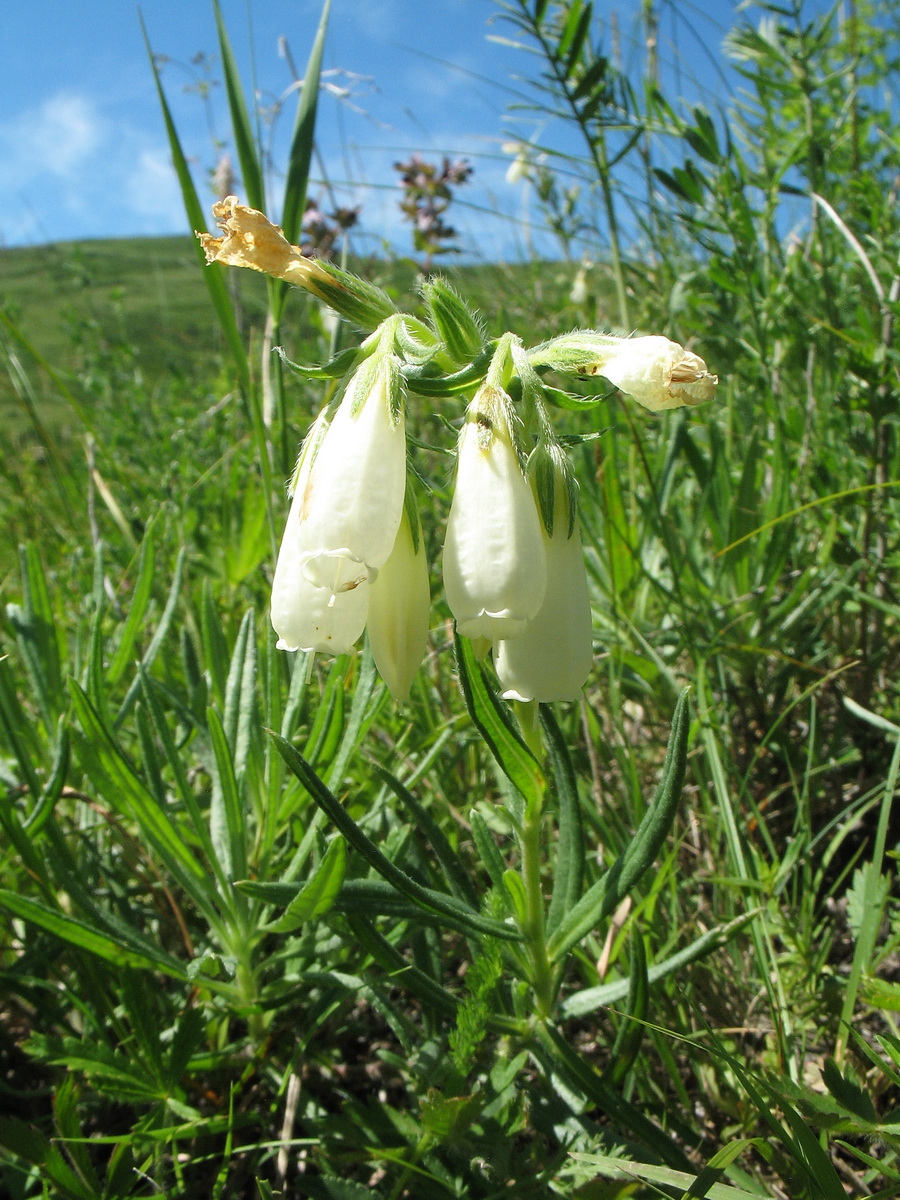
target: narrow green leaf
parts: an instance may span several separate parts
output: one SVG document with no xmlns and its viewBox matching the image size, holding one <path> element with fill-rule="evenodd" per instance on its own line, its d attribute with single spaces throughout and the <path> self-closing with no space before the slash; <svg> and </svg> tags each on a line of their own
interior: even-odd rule
<svg viewBox="0 0 900 1200">
<path fill-rule="evenodd" d="M 136 774 L 83 690 L 74 680 L 70 680 L 70 689 L 76 715 L 87 738 L 80 746 L 80 753 L 95 785 L 115 811 L 126 813 L 136 821 L 142 837 L 150 843 L 162 860 L 199 904 L 207 905 L 209 882 L 207 873 L 165 811 L 160 808 L 152 795 Z"/>
<path fill-rule="evenodd" d="M 431 912 L 411 902 L 395 888 L 381 879 L 362 879 L 346 880 L 335 902 L 335 910 L 343 912 L 358 912 L 371 917 L 375 915 L 390 916 L 411 922 L 414 929 L 427 925 L 437 928 L 451 929 L 462 934 L 470 934 L 471 930 L 465 923 L 445 913 Z"/>
<path fill-rule="evenodd" d="M 35 644 L 40 655 L 40 665 L 48 699 L 58 712 L 65 704 L 59 625 L 52 603 L 43 566 L 37 546 L 30 542 L 20 552 L 25 610 Z"/>
<path fill-rule="evenodd" d="M 207 720 L 216 766 L 210 812 L 210 832 L 213 845 L 224 873 L 229 880 L 246 876 L 249 833 L 246 827 L 246 812 L 241 796 L 231 751 L 221 719 L 215 709 L 211 707 L 207 711 Z"/>
<path fill-rule="evenodd" d="M 446 882 L 452 893 L 473 908 L 477 902 L 469 875 L 459 857 L 452 847 L 443 831 L 425 807 L 398 779 L 384 768 L 376 765 L 375 772 L 391 789 L 400 801 L 411 813 L 415 823 L 415 828 L 420 832 L 434 852 L 442 868 Z"/>
<path fill-rule="evenodd" d="M 875 1124 L 878 1118 L 869 1092 L 842 1073 L 832 1056 L 827 1056 L 823 1067 L 822 1078 L 832 1096 L 846 1109 L 865 1122 Z"/>
<path fill-rule="evenodd" d="M 490 829 L 482 816 L 476 809 L 471 809 L 469 818 L 475 843 L 479 856 L 495 887 L 503 889 L 503 877 L 506 869 L 505 864 Z"/>
<path fill-rule="evenodd" d="M 668 746 L 660 780 L 654 798 L 630 844 L 613 865 L 563 918 L 548 940 L 548 952 L 552 961 L 559 961 L 574 944 L 613 911 L 650 866 L 662 846 L 674 819 L 682 789 L 687 755 L 687 739 L 690 721 L 687 688 L 680 695 L 674 714 Z"/>
<path fill-rule="evenodd" d="M 342 714 L 342 729 L 340 741 L 326 777 L 326 785 L 333 791 L 340 787 L 348 764 L 358 747 L 366 730 L 377 713 L 371 703 L 379 678 L 370 647 L 366 641 L 362 654 L 356 660 L 358 664 L 358 676 L 349 713 L 345 721 Z"/>
<path fill-rule="evenodd" d="M 623 1177 L 637 1181 L 645 1181 L 672 1187 L 692 1187 L 698 1178 L 690 1173 L 666 1167 L 626 1160 L 621 1157 L 572 1151 L 571 1157 L 578 1162 L 595 1168 L 604 1176 L 617 1179 Z M 760 1194 L 740 1188 L 714 1183 L 705 1193 L 709 1200 L 760 1200 Z M 738 1144 L 743 1150 L 745 1142 Z"/>
<path fill-rule="evenodd" d="M 632 1068 L 643 1041 L 649 998 L 649 983 L 645 948 L 643 938 L 639 929 L 634 929 L 631 938 L 629 988 L 626 1009 L 611 1051 L 609 1066 L 603 1077 L 615 1086 L 621 1085 Z"/>
<path fill-rule="evenodd" d="M 167 635 L 175 614 L 181 591 L 186 550 L 183 546 L 179 551 L 167 600 L 156 629 L 142 658 L 140 666 L 141 670 L 148 671 L 155 659 Z M 136 674 L 121 705 L 115 720 L 116 729 L 122 724 L 130 711 L 141 689 L 140 669 Z"/>
<path fill-rule="evenodd" d="M 17 762 L 22 782 L 26 785 L 31 796 L 37 798 L 41 793 L 41 786 L 35 764 L 41 752 L 32 722 L 26 716 L 20 701 L 7 656 L 3 654 L 0 658 L 0 726 Z"/>
<path fill-rule="evenodd" d="M 207 265 L 204 252 L 198 240 L 195 245 L 197 260 L 227 345 L 237 370 L 241 393 L 250 396 L 251 388 L 248 358 L 238 327 L 233 301 L 225 281 L 224 268 L 217 264 Z M 151 49 L 146 29 L 139 12 L 143 37 L 150 61 L 174 166 L 178 178 L 185 210 L 190 228 L 196 231 L 206 229 L 208 220 L 199 200 L 162 85 L 156 60 Z"/>
<path fill-rule="evenodd" d="M 470 640 L 454 632 L 454 642 L 460 681 L 466 705 L 471 718 L 486 742 L 501 769 L 525 799 L 528 806 L 540 806 L 544 793 L 544 781 L 541 767 L 514 727 L 509 712 L 488 684 L 483 669 L 477 661 Z"/>
<path fill-rule="evenodd" d="M 600 1108 L 604 1115 L 623 1131 L 634 1137 L 669 1166 L 678 1170 L 690 1170 L 689 1161 L 678 1145 L 658 1126 L 602 1079 L 586 1061 L 573 1049 L 560 1031 L 553 1026 L 543 1025 L 537 1031 L 542 1045 L 550 1055 L 552 1067 L 560 1071 L 579 1092 Z"/>
<path fill-rule="evenodd" d="M 406 961 L 401 953 L 384 938 L 364 916 L 350 914 L 346 918 L 354 935 L 362 947 L 390 977 L 392 982 L 410 991 L 431 1008 L 450 1016 L 455 1016 L 458 1005 L 456 998 L 419 969 Z"/>
<path fill-rule="evenodd" d="M 57 727 L 57 734 L 55 742 L 54 758 L 49 775 L 34 806 L 23 824 L 24 828 L 32 838 L 36 837 L 46 821 L 51 815 L 62 792 L 68 772 L 70 756 L 70 741 L 64 717 L 60 717 Z"/>
<path fill-rule="evenodd" d="M 187 978 L 186 972 L 179 962 L 161 950 L 153 952 L 139 952 L 133 946 L 103 933 L 79 920 L 52 909 L 32 899 L 0 888 L 0 904 L 15 915 L 40 927 L 57 937 L 119 966 L 156 970 L 182 981 Z"/>
<path fill-rule="evenodd" d="M 608 388 L 601 394 L 593 394 L 585 396 L 570 393 L 558 388 L 550 386 L 544 383 L 542 389 L 545 399 L 556 407 L 566 410 L 575 411 L 582 411 L 594 409 L 607 401 L 613 393 Z"/>
<path fill-rule="evenodd" d="M 678 971 L 724 945 L 761 913 L 763 909 L 754 909 L 724 924 L 706 932 L 682 950 L 648 969 L 648 982 L 652 984 Z M 629 988 L 629 981 L 625 979 L 575 992 L 563 1002 L 561 1010 L 564 1017 L 579 1017 L 605 1006 L 616 1004 L 626 996 Z"/>
<path fill-rule="evenodd" d="M 307 192 L 309 170 L 313 151 L 323 51 L 330 12 L 331 0 L 324 1 L 315 38 L 309 56 L 299 97 L 289 154 L 281 219 L 282 228 L 289 242 L 298 243 Z"/>
<path fill-rule="evenodd" d="M 275 933 L 289 933 L 300 927 L 306 921 L 322 915 L 332 907 L 343 882 L 346 866 L 346 841 L 339 835 L 331 842 L 325 855 L 310 879 L 290 903 L 283 916 L 267 925 L 266 929 Z"/>
<path fill-rule="evenodd" d="M 581 895 L 585 857 L 584 834 L 576 778 L 567 746 L 550 707 L 541 704 L 540 716 L 555 786 L 558 811 L 558 837 L 553 869 L 553 889 L 547 916 L 547 931 L 552 933 L 565 915 L 574 907 Z"/>
<path fill-rule="evenodd" d="M 156 562 L 155 547 L 155 522 L 150 522 L 142 541 L 137 579 L 133 591 L 127 618 L 121 630 L 117 647 L 107 669 L 106 678 L 110 685 L 117 683 L 131 659 L 137 637 L 141 629 L 153 589 Z"/>
<path fill-rule="evenodd" d="M 152 723 L 154 732 L 162 747 L 165 758 L 173 777 L 177 795 L 190 819 L 192 829 L 204 851 L 206 860 L 215 870 L 218 864 L 209 836 L 207 826 L 197 802 L 195 791 L 188 778 L 184 764 L 166 720 L 157 692 L 157 687 L 149 675 L 141 671 L 142 694 L 147 713 Z M 224 875 L 219 875 L 220 890 L 227 894 L 228 886 Z"/>
<path fill-rule="evenodd" d="M 243 778 L 250 750 L 251 736 L 258 723 L 256 717 L 256 679 L 258 666 L 254 634 L 255 630 L 255 616 L 253 610 L 249 609 L 242 620 L 231 661 L 226 687 L 223 726 L 227 742 L 233 756 L 235 777 L 239 781 Z"/>
<path fill-rule="evenodd" d="M 519 935 L 516 930 L 500 922 L 483 917 L 456 899 L 420 885 L 392 863 L 361 830 L 307 762 L 291 744 L 270 730 L 271 736 L 290 769 L 301 782 L 317 805 L 322 808 L 348 842 L 383 878 L 416 903 L 434 911 L 448 914 L 464 924 L 473 932 L 486 933 L 508 940 L 519 940 Z"/>
<path fill-rule="evenodd" d="M 218 0 L 213 2 L 221 62 L 233 134 L 245 192 L 249 206 L 265 213 L 266 203 L 263 169 L 236 63 Z"/>
<path fill-rule="evenodd" d="M 513 911 L 520 929 L 524 929 L 527 924 L 527 895 L 524 882 L 516 870 L 508 869 L 503 872 L 503 885 L 507 896 L 512 905 Z"/>
<path fill-rule="evenodd" d="M 97 1200 L 97 1192 L 80 1179 L 64 1159 L 59 1148 L 47 1139 L 37 1128 L 14 1117 L 0 1117 L 0 1145 L 12 1156 L 39 1168 L 42 1176 L 56 1189 L 53 1194 L 64 1200 Z"/>
</svg>

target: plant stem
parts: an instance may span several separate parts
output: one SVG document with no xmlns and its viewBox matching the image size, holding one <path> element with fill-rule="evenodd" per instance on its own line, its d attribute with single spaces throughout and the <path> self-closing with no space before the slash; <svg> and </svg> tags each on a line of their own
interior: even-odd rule
<svg viewBox="0 0 900 1200">
<path fill-rule="evenodd" d="M 532 967 L 532 980 L 539 1018 L 546 1020 L 551 1012 L 554 995 L 553 971 L 547 951 L 544 904 L 544 898 L 541 885 L 541 840 L 544 788 L 540 796 L 527 806 L 521 832 L 522 876 L 525 887 L 525 922 L 522 930 Z M 535 701 L 515 703 L 516 713 L 523 740 L 539 762 L 543 759 L 543 748 L 538 720 L 538 708 Z"/>
</svg>

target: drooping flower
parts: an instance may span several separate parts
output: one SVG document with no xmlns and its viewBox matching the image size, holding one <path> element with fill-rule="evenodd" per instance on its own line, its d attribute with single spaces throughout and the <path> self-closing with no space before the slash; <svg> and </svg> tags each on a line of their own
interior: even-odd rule
<svg viewBox="0 0 900 1200">
<path fill-rule="evenodd" d="M 351 379 L 340 405 L 324 433 L 319 425 L 315 445 L 305 445 L 296 476 L 293 500 L 275 572 L 271 614 L 281 648 L 347 652 L 362 633 L 367 617 L 370 585 L 392 551 L 401 519 L 406 480 L 404 421 L 395 359 L 383 354 L 374 361 L 367 360 Z"/>
<path fill-rule="evenodd" d="M 369 589 L 368 636 L 375 664 L 395 700 L 400 701 L 407 699 L 415 675 L 425 655 L 429 628 L 430 590 L 423 535 L 417 514 L 412 513 L 416 525 L 412 525 L 408 507 L 404 512 L 391 554 Z"/>
<path fill-rule="evenodd" d="M 443 556 L 443 575 L 447 600 L 461 635 L 492 640 L 518 636 L 540 608 L 546 587 L 545 551 L 534 496 L 521 468 L 513 439 L 511 401 L 503 390 L 485 383 L 468 408 L 459 443 L 457 477 L 448 521 Z"/>
<path fill-rule="evenodd" d="M 587 579 L 577 518 L 570 523 L 569 503 L 565 487 L 557 487 L 552 532 L 543 531 L 547 568 L 547 583 L 542 606 L 520 635 L 495 642 L 493 650 L 494 665 L 503 690 L 504 698 L 525 701 L 549 702 L 574 700 L 579 696 L 589 674 L 592 662 L 592 624 Z"/>
</svg>

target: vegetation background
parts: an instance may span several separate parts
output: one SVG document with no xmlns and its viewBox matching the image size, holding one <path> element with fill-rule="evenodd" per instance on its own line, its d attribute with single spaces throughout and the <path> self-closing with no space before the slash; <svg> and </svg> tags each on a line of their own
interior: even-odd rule
<svg viewBox="0 0 900 1200">
<path fill-rule="evenodd" d="M 275 651 L 266 597 L 296 445 L 332 383 L 284 377 L 273 344 L 304 365 L 328 359 L 336 336 L 314 302 L 262 281 L 203 269 L 185 238 L 3 251 L 0 406 L 7 448 L 0 486 L 0 767 L 2 836 L 0 966 L 0 1178 L 9 1197 L 239 1196 L 358 1197 L 835 1197 L 900 1195 L 900 993 L 894 792 L 900 761 L 897 388 L 898 233 L 897 8 L 855 0 L 813 19 L 799 3 L 757 5 L 728 36 L 743 88 L 713 114 L 663 94 L 654 61 L 654 5 L 645 3 L 647 57 L 626 76 L 585 0 L 514 0 L 504 9 L 538 108 L 559 112 L 581 139 L 581 154 L 528 147 L 521 164 L 564 251 L 559 261 L 445 269 L 494 335 L 511 328 L 530 344 L 579 325 L 663 333 L 698 350 L 721 378 L 716 403 L 653 418 L 612 396 L 590 412 L 559 415 L 577 467 L 595 620 L 596 668 L 581 703 L 542 714 L 547 760 L 536 767 L 475 663 L 453 655 L 450 618 L 436 585 L 432 648 L 407 705 L 394 707 L 365 653 L 308 665 Z M 555 1011 L 539 1018 L 519 952 L 489 931 L 516 914 L 515 876 L 524 859 L 520 805 L 543 770 L 551 784 L 540 885 L 557 938 Z M 452 470 L 446 426 L 458 406 L 417 401 L 418 465 L 430 486 L 429 551 L 437 564 Z M 323 18 L 300 103 L 280 219 L 297 239 L 310 161 Z M 268 208 L 250 111 L 220 22 L 221 58 L 244 200 Z M 351 264 L 407 306 L 416 304 L 416 263 L 381 260 Z M 208 218 L 170 125 L 188 213 L 199 229 Z M 654 852 L 633 871 L 635 845 Z"/>
</svg>

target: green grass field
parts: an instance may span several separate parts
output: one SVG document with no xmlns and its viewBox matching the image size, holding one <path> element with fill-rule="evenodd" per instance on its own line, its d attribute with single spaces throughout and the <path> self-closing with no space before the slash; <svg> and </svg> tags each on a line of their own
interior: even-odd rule
<svg viewBox="0 0 900 1200">
<path fill-rule="evenodd" d="M 715 119 L 628 81 L 599 52 L 589 5 L 526 2 L 510 9 L 547 69 L 536 104 L 559 107 L 585 142 L 584 160 L 544 163 L 576 171 L 594 266 L 573 299 L 576 266 L 562 262 L 460 267 L 447 273 L 462 300 L 419 288 L 413 261 L 349 261 L 374 292 L 346 276 L 315 277 L 353 315 L 334 336 L 317 299 L 244 270 L 200 266 L 190 238 L 107 241 L 0 252 L 0 413 L 8 447 L 0 480 L 0 1110 L 0 1191 L 14 1199 L 151 1197 L 474 1198 L 823 1200 L 900 1195 L 900 989 L 895 790 L 900 769 L 897 278 L 893 148 L 900 134 L 875 83 L 897 80 L 888 18 L 858 8 L 855 41 L 838 23 L 777 11 L 767 39 L 745 24 L 733 35 L 750 97 Z M 355 377 L 370 403 L 379 378 L 403 378 L 409 464 L 431 589 L 427 647 L 407 699 L 396 703 L 384 682 L 375 619 L 350 654 L 279 651 L 268 608 L 298 446 L 317 413 Z M 591 672 L 580 696 L 542 704 L 504 701 L 488 645 L 457 631 L 440 569 L 455 493 L 458 430 L 476 393 L 475 424 L 528 455 L 565 453 L 575 479 L 591 616 Z M 663 412 L 646 411 L 602 375 L 537 347 L 576 328 L 663 335 L 699 354 L 720 379 L 715 400 Z M 232 77 L 234 137 L 251 206 L 267 207 Z M 335 453 L 336 499 L 363 525 L 382 502 L 376 490 L 359 495 Z M 330 592 L 321 621 L 379 578 L 370 573 Z M 806 198 L 802 239 L 786 232 L 782 205 Z M 304 178 L 312 126 L 300 123 L 292 179 Z M 282 368 L 265 343 L 267 317 L 276 343 L 307 373 Z M 182 175 L 187 209 L 213 224 Z M 545 217 L 560 200 L 544 179 Z"/>
</svg>

